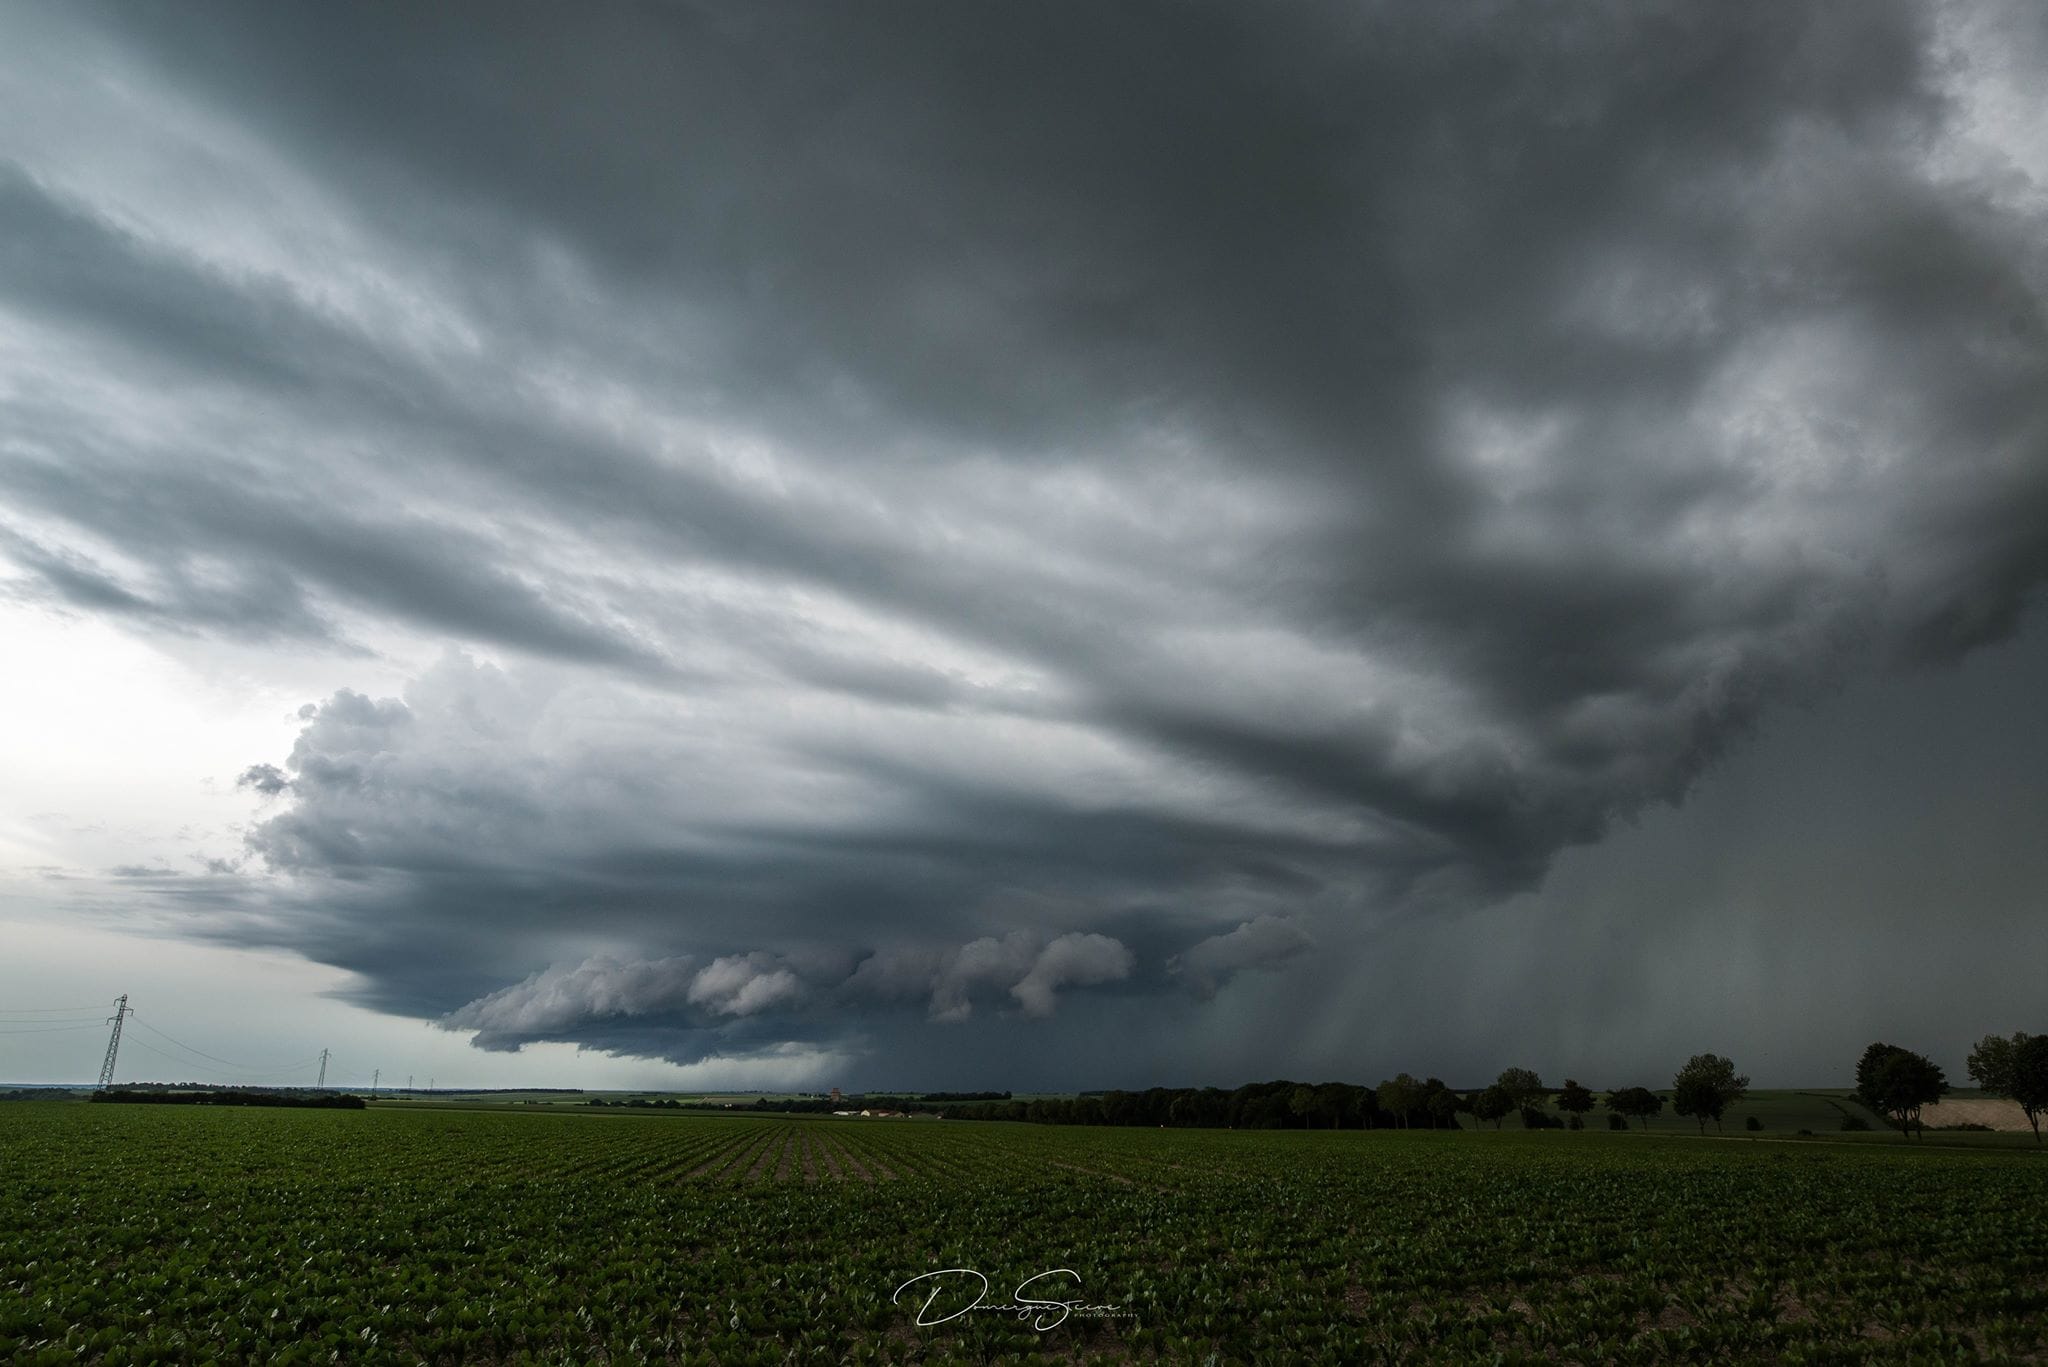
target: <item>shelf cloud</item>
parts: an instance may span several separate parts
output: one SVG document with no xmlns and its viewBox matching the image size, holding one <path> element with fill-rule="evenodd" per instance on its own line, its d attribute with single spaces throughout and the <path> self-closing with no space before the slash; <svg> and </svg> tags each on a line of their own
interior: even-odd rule
<svg viewBox="0 0 2048 1367">
<path fill-rule="evenodd" d="M 0 594 L 191 650 L 318 663 L 291 751 L 223 757 L 252 810 L 244 847 L 175 893 L 188 934 L 287 948 L 350 971 L 363 1005 L 436 1021 L 496 1050 L 547 1039 L 683 1062 L 807 1051 L 966 1078 L 978 1052 L 1098 1038 L 1106 1021 L 1158 1021 L 1161 1067 L 1201 1020 L 1269 1023 L 1291 984 L 1368 964 L 1371 940 L 1531 895 L 1561 857 L 1685 797 L 1775 714 L 1890 670 L 1953 662 L 2014 637 L 2048 568 L 2048 132 L 2025 78 L 2048 48 L 2030 7 L 1920 5 L 1531 8 L 1052 4 L 1026 6 L 449 8 L 35 6 L 8 13 L 0 165 Z"/>
</svg>

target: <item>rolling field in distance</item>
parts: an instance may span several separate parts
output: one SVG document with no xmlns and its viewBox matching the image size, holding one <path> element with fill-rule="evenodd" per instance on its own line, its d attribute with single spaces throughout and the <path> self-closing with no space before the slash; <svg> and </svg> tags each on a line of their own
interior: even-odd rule
<svg viewBox="0 0 2048 1367">
<path fill-rule="evenodd" d="M 1667 1120 L 1657 1133 L 1126 1130 L 989 1123 L 388 1106 L 337 1112 L 27 1102 L 0 1107 L 0 1358 L 29 1362 L 333 1361 L 399 1362 L 1160 1360 L 1237 1362 L 1525 1359 L 1832 1361 L 1969 1356 L 2037 1361 L 2048 1352 L 2048 1158 L 2015 1144 L 1965 1144 L 1687 1137 Z"/>
</svg>

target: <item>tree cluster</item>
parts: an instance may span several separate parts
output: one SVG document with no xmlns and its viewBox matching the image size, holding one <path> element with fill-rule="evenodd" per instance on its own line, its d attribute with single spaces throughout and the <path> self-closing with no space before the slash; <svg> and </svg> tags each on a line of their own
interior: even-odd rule
<svg viewBox="0 0 2048 1367">
<path fill-rule="evenodd" d="M 2038 1145 L 2041 1141 L 2041 1116 L 2048 1111 L 2048 1036 L 2017 1032 L 2009 1037 L 1985 1036 L 1967 1058 L 1969 1076 L 1986 1092 L 2018 1102 L 2031 1126 Z"/>
<path fill-rule="evenodd" d="M 1603 1104 L 1608 1111 L 1625 1122 L 1630 1119 L 1638 1119 L 1646 1130 L 1650 1119 L 1663 1111 L 1665 1102 L 1662 1096 L 1646 1087 L 1633 1086 L 1610 1092 Z"/>
<path fill-rule="evenodd" d="M 1419 1081 L 1410 1074 L 1404 1072 L 1379 1085 L 1373 1093 L 1379 1109 L 1398 1128 L 1459 1128 L 1456 1117 L 1461 1111 L 1470 1110 L 1469 1104 L 1441 1080 L 1433 1077 Z"/>
<path fill-rule="evenodd" d="M 1856 1068 L 1856 1097 L 1864 1106 L 1899 1126 L 1904 1138 L 1919 1129 L 1922 1107 L 1937 1102 L 1949 1089 L 1943 1071 L 1926 1057 L 1892 1044 L 1874 1042 L 1865 1050 Z"/>
</svg>

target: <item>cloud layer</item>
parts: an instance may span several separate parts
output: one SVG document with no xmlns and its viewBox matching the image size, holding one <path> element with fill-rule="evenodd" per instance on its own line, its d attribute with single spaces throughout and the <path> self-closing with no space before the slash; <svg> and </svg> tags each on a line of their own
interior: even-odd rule
<svg viewBox="0 0 2048 1367">
<path fill-rule="evenodd" d="M 951 1027 L 1147 1008 L 1174 1022 L 1307 970 L 1308 949 L 1417 916 L 1452 916 L 1535 888 L 1558 855 L 1689 789 L 1769 713 L 1882 663 L 1950 660 L 2011 635 L 2048 566 L 2048 125 L 2025 92 L 2045 45 L 2027 7 L 1632 6 L 1610 12 L 1048 5 L 997 11 L 931 5 L 876 12 L 647 5 L 589 16 L 221 6 L 200 17 L 86 5 L 11 11 L 0 158 L 0 591 L 174 641 L 326 657 L 334 674 L 290 754 L 233 758 L 260 816 L 206 931 L 287 946 L 358 973 L 364 1002 L 474 1031 L 488 1048 L 546 1037 L 683 1059 L 863 1040 L 912 1060 Z M 408 661 L 402 698 L 357 692 L 351 661 Z"/>
</svg>

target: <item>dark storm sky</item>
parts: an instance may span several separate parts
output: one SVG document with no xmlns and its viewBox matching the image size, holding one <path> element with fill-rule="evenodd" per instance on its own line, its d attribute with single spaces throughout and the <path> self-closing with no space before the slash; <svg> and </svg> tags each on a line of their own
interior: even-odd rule
<svg viewBox="0 0 2048 1367">
<path fill-rule="evenodd" d="M 352 973 L 350 999 L 511 1049 L 542 1039 L 664 1059 L 809 1059 L 852 1084 L 1091 1085 L 1426 1071 L 1470 1080 L 1517 1061 L 1604 1079 L 1717 1047 L 1767 1077 L 1812 1082 L 1877 1035 L 1943 1053 L 1988 1030 L 2041 1029 L 2043 929 L 2043 624 L 2030 620 L 2048 551 L 2048 11 L 1980 5 L 111 6 L 42 4 L 0 18 L 0 594 L 177 651 L 312 683 L 290 752 L 221 755 L 251 814 L 241 839 L 192 869 L 110 868 L 100 914 L 211 943 L 280 947 Z"/>
</svg>

